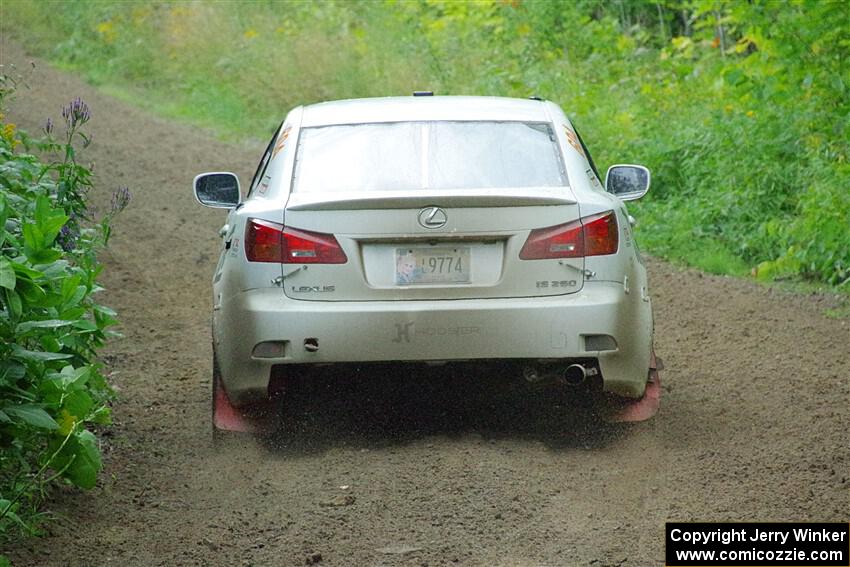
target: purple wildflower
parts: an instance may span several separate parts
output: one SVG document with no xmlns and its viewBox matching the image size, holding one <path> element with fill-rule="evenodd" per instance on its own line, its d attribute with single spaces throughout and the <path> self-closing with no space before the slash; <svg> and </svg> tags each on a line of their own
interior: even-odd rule
<svg viewBox="0 0 850 567">
<path fill-rule="evenodd" d="M 47 135 L 51 135 L 53 132 L 54 128 L 54 124 L 51 118 L 48 117 L 44 127 L 43 129 L 44 131 Z"/>
<path fill-rule="evenodd" d="M 73 223 L 73 214 L 72 217 L 61 229 L 56 239 L 58 243 L 65 252 L 69 252 L 75 249 L 75 242 L 79 236 L 79 231 Z"/>
<path fill-rule="evenodd" d="M 78 126 L 87 122 L 91 118 L 89 107 L 78 97 L 62 109 L 62 115 L 70 129 L 74 129 Z"/>
<path fill-rule="evenodd" d="M 121 211 L 130 203 L 131 195 L 128 187 L 122 186 L 113 192 L 111 202 L 111 211 L 113 214 Z"/>
</svg>

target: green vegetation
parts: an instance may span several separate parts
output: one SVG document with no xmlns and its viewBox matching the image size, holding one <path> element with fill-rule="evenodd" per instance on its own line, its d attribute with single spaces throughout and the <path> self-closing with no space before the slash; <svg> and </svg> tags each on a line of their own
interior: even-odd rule
<svg viewBox="0 0 850 567">
<path fill-rule="evenodd" d="M 100 450 L 93 429 L 110 423 L 110 391 L 95 355 L 110 333 L 106 329 L 115 322 L 113 311 L 93 300 L 100 288 L 96 280 L 101 270 L 95 251 L 107 243 L 111 218 L 128 203 L 129 194 L 125 188 L 115 192 L 111 211 L 96 221 L 90 213 L 86 198 L 92 182 L 91 171 L 77 162 L 77 152 L 90 142 L 83 130 L 90 115 L 87 105 L 77 98 L 62 110 L 63 130 L 58 141 L 54 137 L 54 122 L 47 120 L 42 138 L 32 139 L 0 116 L 0 324 L 0 538 L 35 532 L 39 519 L 38 507 L 51 483 L 63 479 L 80 488 L 93 488 L 101 465 Z M 0 74 L 0 109 L 14 90 L 15 78 Z"/>
<path fill-rule="evenodd" d="M 265 136 L 291 106 L 328 99 L 405 94 L 425 87 L 442 94 L 539 95 L 556 101 L 572 115 L 600 166 L 621 162 L 645 163 L 654 171 L 654 187 L 646 201 L 635 206 L 642 242 L 651 252 L 714 272 L 757 275 L 761 279 L 794 278 L 850 288 L 850 11 L 845 0 L 656 0 L 533 0 L 322 2 L 89 2 L 7 2 L 5 20 L 42 54 L 114 92 L 172 116 L 212 127 L 225 136 Z"/>
</svg>

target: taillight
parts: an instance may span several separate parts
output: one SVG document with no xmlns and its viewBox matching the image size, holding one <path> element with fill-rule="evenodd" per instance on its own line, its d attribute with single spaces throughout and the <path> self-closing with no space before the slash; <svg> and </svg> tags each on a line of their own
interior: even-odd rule
<svg viewBox="0 0 850 567">
<path fill-rule="evenodd" d="M 331 234 L 327 234 L 312 232 L 286 227 L 283 232 L 284 252 L 284 263 L 342 264 L 347 262 L 347 257 L 335 237 Z"/>
<path fill-rule="evenodd" d="M 347 257 L 336 239 L 333 235 L 306 231 L 259 219 L 249 219 L 246 225 L 245 242 L 245 249 L 247 260 L 257 262 L 331 264 L 347 263 Z"/>
<path fill-rule="evenodd" d="M 618 248 L 619 234 L 615 212 L 611 211 L 583 218 L 582 223 L 584 228 L 585 250 L 585 256 L 595 256 L 612 254 L 616 253 Z"/>
<path fill-rule="evenodd" d="M 524 260 L 580 257 L 584 255 L 584 241 L 581 222 L 576 221 L 562 225 L 534 230 L 530 233 L 520 253 L 520 258 Z"/>
<path fill-rule="evenodd" d="M 255 262 L 282 262 L 283 238 L 283 225 L 259 219 L 247 219 L 244 243 L 247 260 Z"/>
<path fill-rule="evenodd" d="M 614 254 L 618 248 L 618 229 L 615 212 L 610 211 L 586 217 L 582 219 L 561 225 L 532 230 L 518 257 L 524 260 L 568 258 Z"/>
</svg>

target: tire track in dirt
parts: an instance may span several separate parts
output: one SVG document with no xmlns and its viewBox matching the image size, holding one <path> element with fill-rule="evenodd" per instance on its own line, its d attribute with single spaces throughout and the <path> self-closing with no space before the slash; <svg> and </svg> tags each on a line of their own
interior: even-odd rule
<svg viewBox="0 0 850 567">
<path fill-rule="evenodd" d="M 105 303 L 118 309 L 125 338 L 110 345 L 107 356 L 120 397 L 115 408 L 116 425 L 106 440 L 105 474 L 93 492 L 57 489 L 49 508 L 59 516 L 46 537 L 19 542 L 6 552 L 19 565 L 302 565 L 313 553 L 321 553 L 321 565 L 661 565 L 665 520 L 847 520 L 850 515 L 850 328 L 847 321 L 822 317 L 828 298 L 786 294 L 747 282 L 683 271 L 657 261 L 650 261 L 659 352 L 666 364 L 662 410 L 654 420 L 631 427 L 595 424 L 578 406 L 499 382 L 499 376 L 475 375 L 474 379 L 392 368 L 367 377 L 350 370 L 318 378 L 312 393 L 298 404 L 298 431 L 269 443 L 213 449 L 208 441 L 210 276 L 217 256 L 217 232 L 224 214 L 197 206 L 191 194 L 191 179 L 197 171 L 229 169 L 248 179 L 264 142 L 238 146 L 218 142 L 207 132 L 159 118 L 101 94 L 74 77 L 38 62 L 37 70 L 13 102 L 8 115 L 20 126 L 33 132 L 77 94 L 92 106 L 94 143 L 84 155 L 95 161 L 102 201 L 117 184 L 131 186 L 133 203 L 117 220 L 110 249 L 104 256 Z M 20 45 L 3 36 L 0 62 L 23 64 L 30 59 Z"/>
</svg>

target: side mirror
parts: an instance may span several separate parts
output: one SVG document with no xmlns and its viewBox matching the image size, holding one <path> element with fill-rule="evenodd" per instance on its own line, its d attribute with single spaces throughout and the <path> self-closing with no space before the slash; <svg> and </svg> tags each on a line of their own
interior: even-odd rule
<svg viewBox="0 0 850 567">
<path fill-rule="evenodd" d="M 203 205 L 215 208 L 233 208 L 239 204 L 241 196 L 240 185 L 236 175 L 228 172 L 203 173 L 194 178 L 194 193 L 198 202 Z"/>
<path fill-rule="evenodd" d="M 640 165 L 621 164 L 610 166 L 606 174 L 605 185 L 607 191 L 617 196 L 624 201 L 629 201 L 639 199 L 647 193 L 650 186 L 651 175 L 649 169 Z"/>
</svg>

